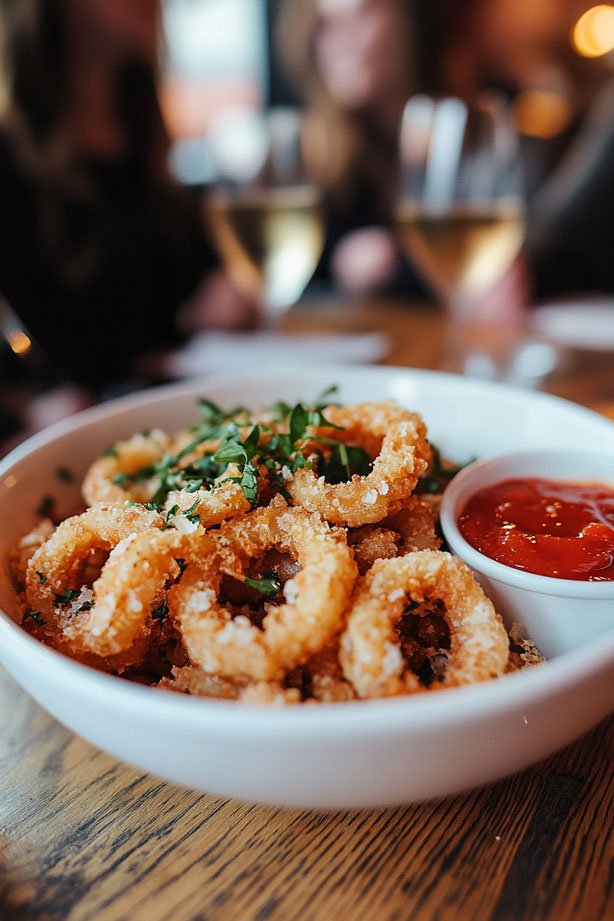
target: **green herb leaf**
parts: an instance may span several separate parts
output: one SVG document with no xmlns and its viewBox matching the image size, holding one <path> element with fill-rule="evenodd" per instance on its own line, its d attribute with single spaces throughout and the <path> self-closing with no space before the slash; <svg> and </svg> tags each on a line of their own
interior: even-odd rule
<svg viewBox="0 0 614 921">
<path fill-rule="evenodd" d="M 79 596 L 81 590 L 72 589 L 68 589 L 63 593 L 56 593 L 54 596 L 54 605 L 65 605 L 71 602 L 75 598 Z"/>
<path fill-rule="evenodd" d="M 256 506 L 258 501 L 258 480 L 256 468 L 248 461 L 243 468 L 241 476 L 240 485 L 245 496 L 252 508 Z"/>
<path fill-rule="evenodd" d="M 102 456 L 107 457 L 117 457 L 117 451 L 115 446 L 113 445 L 108 446 L 103 452 Z"/>
<path fill-rule="evenodd" d="M 240 442 L 233 440 L 229 440 L 221 445 L 213 457 L 214 461 L 221 463 L 241 463 L 247 461 L 247 455 L 244 447 Z"/>
<path fill-rule="evenodd" d="M 45 584 L 47 581 L 47 576 L 41 572 L 40 571 L 36 571 L 36 573 L 38 577 L 41 584 Z"/>
<path fill-rule="evenodd" d="M 315 404 L 315 409 L 322 409 L 331 404 L 330 397 L 338 393 L 339 389 L 339 385 L 335 384 L 332 384 L 323 391 L 316 397 Z"/>
<path fill-rule="evenodd" d="M 294 447 L 306 434 L 309 423 L 309 413 L 301 403 L 297 403 L 292 410 L 289 422 L 289 432 L 291 441 Z"/>
<path fill-rule="evenodd" d="M 31 619 L 37 626 L 42 626 L 46 623 L 39 611 L 31 610 L 29 610 L 24 613 L 21 623 L 24 625 Z"/>
<path fill-rule="evenodd" d="M 164 621 L 167 616 L 169 608 L 167 604 L 163 603 L 152 610 L 151 615 L 153 620 L 160 622 L 160 623 Z"/>
<path fill-rule="evenodd" d="M 260 429 L 258 425 L 254 425 L 250 432 L 244 441 L 242 442 L 247 458 L 251 460 L 259 451 Z"/>
<path fill-rule="evenodd" d="M 180 511 L 180 507 L 178 504 L 174 504 L 168 511 L 166 515 L 165 521 L 160 530 L 165 530 L 169 528 L 170 523 L 177 515 Z"/>
<path fill-rule="evenodd" d="M 273 572 L 263 573 L 259 578 L 245 577 L 245 584 L 251 588 L 256 590 L 266 598 L 272 598 L 276 596 L 281 589 L 281 582 L 277 574 Z"/>
</svg>

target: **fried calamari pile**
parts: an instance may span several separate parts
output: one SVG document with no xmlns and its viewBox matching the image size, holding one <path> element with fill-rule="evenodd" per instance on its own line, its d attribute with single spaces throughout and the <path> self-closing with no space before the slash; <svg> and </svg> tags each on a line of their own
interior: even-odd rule
<svg viewBox="0 0 614 921">
<path fill-rule="evenodd" d="M 456 470 L 431 449 L 422 417 L 390 401 L 342 407 L 323 398 L 313 406 L 280 402 L 256 415 L 239 406 L 227 412 L 203 399 L 198 424 L 172 437 L 159 430 L 140 433 L 114 446 L 90 466 L 82 486 L 87 509 L 55 526 L 48 520 L 22 539 L 11 554 L 11 570 L 24 602 L 23 624 L 40 640 L 80 662 L 117 675 L 185 693 L 257 703 L 329 702 L 410 694 L 487 680 L 536 660 L 511 649 L 499 616 L 463 562 L 442 550 L 436 519 L 439 495 Z"/>
</svg>

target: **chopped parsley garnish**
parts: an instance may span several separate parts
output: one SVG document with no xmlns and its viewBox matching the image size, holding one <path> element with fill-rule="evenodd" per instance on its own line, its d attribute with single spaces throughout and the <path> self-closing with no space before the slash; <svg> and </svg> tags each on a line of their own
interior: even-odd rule
<svg viewBox="0 0 614 921">
<path fill-rule="evenodd" d="M 351 446 L 340 442 L 335 445 L 328 459 L 320 454 L 318 464 L 318 472 L 325 477 L 326 482 L 333 484 L 349 481 L 355 475 L 366 476 L 371 472 L 372 466 L 371 458 L 364 449 L 359 446 Z"/>
<path fill-rule="evenodd" d="M 36 573 L 38 577 L 41 584 L 45 584 L 47 581 L 47 576 L 41 572 L 40 571 L 36 571 Z"/>
<path fill-rule="evenodd" d="M 42 626 L 46 623 L 39 611 L 31 610 L 29 610 L 24 613 L 21 623 L 24 625 L 30 620 L 34 622 L 38 626 Z"/>
<path fill-rule="evenodd" d="M 117 457 L 117 451 L 114 445 L 109 445 L 103 452 L 102 456 L 107 457 L 113 457 L 113 458 Z"/>
<path fill-rule="evenodd" d="M 163 603 L 151 611 L 151 615 L 152 619 L 157 621 L 161 623 L 165 620 L 168 614 L 169 609 L 167 603 Z"/>
<path fill-rule="evenodd" d="M 43 518 L 51 517 L 54 513 L 56 501 L 54 497 L 50 495 L 44 495 L 35 513 L 40 517 Z"/>
<path fill-rule="evenodd" d="M 246 585 L 262 594 L 264 598 L 269 599 L 275 597 L 281 589 L 281 581 L 277 574 L 273 572 L 267 572 L 256 578 L 246 577 L 244 581 Z"/>
<path fill-rule="evenodd" d="M 178 504 L 174 504 L 167 512 L 164 524 L 162 527 L 162 530 L 166 530 L 170 525 L 171 521 L 176 517 L 180 510 L 180 506 Z"/>
<path fill-rule="evenodd" d="M 68 589 L 63 593 L 56 593 L 54 596 L 54 605 L 64 605 L 69 604 L 73 600 L 80 595 L 80 590 L 72 589 Z"/>
<path fill-rule="evenodd" d="M 118 472 L 113 478 L 113 484 L 122 485 L 151 480 L 155 485 L 152 500 L 144 506 L 160 512 L 170 492 L 177 491 L 196 493 L 202 490 L 214 490 L 227 481 L 238 483 L 251 508 L 259 502 L 259 479 L 264 475 L 286 499 L 290 499 L 284 481 L 302 466 L 311 469 L 317 461 L 317 473 L 331 483 L 349 480 L 355 475 L 366 475 L 371 470 L 371 459 L 362 448 L 346 444 L 330 436 L 341 427 L 327 420 L 323 412 L 336 388 L 328 388 L 311 408 L 300 401 L 293 405 L 280 400 L 267 410 L 273 424 L 255 423 L 249 411 L 239 405 L 226 412 L 209 400 L 199 399 L 200 420 L 191 428 L 192 439 L 175 454 L 166 453 L 156 462 L 130 472 Z M 167 511 L 163 529 L 168 527 L 178 514 L 194 524 L 201 523 L 196 511 L 200 501 L 195 501 L 193 505 L 183 511 L 175 504 Z M 327 435 L 314 434 L 314 429 L 326 428 Z"/>
</svg>

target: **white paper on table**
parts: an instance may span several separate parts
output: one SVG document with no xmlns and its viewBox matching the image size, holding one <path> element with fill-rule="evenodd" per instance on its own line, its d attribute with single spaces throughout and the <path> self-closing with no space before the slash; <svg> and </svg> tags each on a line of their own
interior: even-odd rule
<svg viewBox="0 0 614 921">
<path fill-rule="evenodd" d="M 236 333 L 210 331 L 197 334 L 183 347 L 172 354 L 167 360 L 167 370 L 171 375 L 179 378 L 207 374 L 226 374 L 253 369 L 272 368 L 278 370 L 316 364 L 337 364 L 374 363 L 384 358 L 390 350 L 390 338 L 379 332 L 348 334 L 316 334 L 284 335 L 274 332 Z"/>
<path fill-rule="evenodd" d="M 532 313 L 530 321 L 532 330 L 563 346 L 581 349 L 601 351 L 614 351 L 614 299 L 606 296 L 599 296 L 588 298 L 579 298 L 575 300 L 545 304 L 536 308 Z"/>
</svg>

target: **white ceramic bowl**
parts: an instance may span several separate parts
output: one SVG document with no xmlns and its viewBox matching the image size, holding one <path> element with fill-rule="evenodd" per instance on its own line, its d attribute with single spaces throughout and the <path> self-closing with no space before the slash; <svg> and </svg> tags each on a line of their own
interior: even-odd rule
<svg viewBox="0 0 614 921">
<path fill-rule="evenodd" d="M 542 450 L 509 454 L 471 464 L 457 475 L 444 494 L 441 510 L 441 523 L 444 535 L 452 551 L 461 557 L 476 573 L 485 591 L 507 623 L 517 622 L 525 627 L 543 654 L 549 657 L 579 648 L 586 642 L 597 638 L 614 629 L 614 582 L 588 582 L 548 577 L 518 570 L 491 559 L 470 545 L 458 530 L 458 519 L 471 496 L 480 489 L 510 478 L 533 477 L 572 482 L 601 482 L 614 489 L 614 453 L 608 456 L 582 452 Z"/>
<path fill-rule="evenodd" d="M 279 709 L 251 708 L 231 702 L 196 699 L 137 685 L 92 670 L 67 659 L 38 643 L 14 622 L 21 615 L 7 576 L 0 583 L 0 661 L 32 696 L 67 727 L 116 756 L 170 780 L 226 796 L 299 807 L 347 808 L 407 802 L 454 793 L 488 782 L 529 765 L 582 734 L 609 712 L 614 654 L 614 635 L 610 634 L 527 672 L 514 674 L 488 684 L 390 700 Z M 61 515 L 70 514 L 78 505 L 78 486 L 56 478 L 57 466 L 69 466 L 79 479 L 92 461 L 111 441 L 157 425 L 172 430 L 194 420 L 196 396 L 205 395 L 227 406 L 242 402 L 257 406 L 282 396 L 288 400 L 312 397 L 332 382 L 340 383 L 340 398 L 348 402 L 393 398 L 424 413 L 433 439 L 448 455 L 461 461 L 532 448 L 573 448 L 579 441 L 587 451 L 614 451 L 614 425 L 579 407 L 546 396 L 447 375 L 390 368 L 319 368 L 312 372 L 268 374 L 242 380 L 190 382 L 134 396 L 82 413 L 34 437 L 0 463 L 0 560 L 5 560 L 10 545 L 32 526 L 42 493 L 55 494 Z"/>
</svg>

